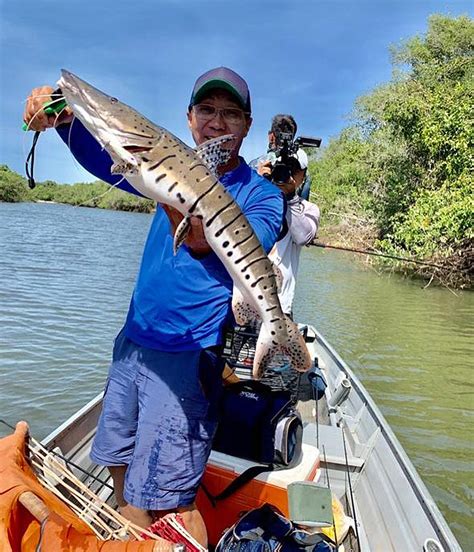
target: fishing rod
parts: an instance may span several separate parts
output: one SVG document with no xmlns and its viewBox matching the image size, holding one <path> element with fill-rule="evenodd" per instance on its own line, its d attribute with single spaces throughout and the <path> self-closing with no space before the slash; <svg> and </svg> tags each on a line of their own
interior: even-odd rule
<svg viewBox="0 0 474 552">
<path fill-rule="evenodd" d="M 332 245 L 316 241 L 308 243 L 308 246 L 313 246 L 323 248 L 332 249 L 376 256 L 389 258 L 391 259 L 423 265 L 432 267 L 444 270 L 446 267 L 432 263 L 415 259 L 408 258 L 394 255 L 386 254 L 369 250 L 365 250 Z"/>
</svg>

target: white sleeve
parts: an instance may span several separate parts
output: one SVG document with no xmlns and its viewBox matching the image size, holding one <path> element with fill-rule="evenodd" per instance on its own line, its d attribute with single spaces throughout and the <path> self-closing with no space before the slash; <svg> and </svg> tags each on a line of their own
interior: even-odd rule
<svg viewBox="0 0 474 552">
<path fill-rule="evenodd" d="M 288 202 L 288 211 L 287 218 L 290 233 L 294 242 L 298 245 L 305 245 L 312 241 L 316 235 L 319 226 L 320 216 L 320 211 L 317 205 L 302 199 L 297 196 Z"/>
</svg>

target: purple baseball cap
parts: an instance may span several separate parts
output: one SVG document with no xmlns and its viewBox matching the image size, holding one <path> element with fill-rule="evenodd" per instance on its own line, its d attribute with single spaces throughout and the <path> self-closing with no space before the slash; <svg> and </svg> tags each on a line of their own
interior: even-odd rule
<svg viewBox="0 0 474 552">
<path fill-rule="evenodd" d="M 205 73 L 198 78 L 194 86 L 190 101 L 190 107 L 200 102 L 203 96 L 210 90 L 217 88 L 225 89 L 231 93 L 246 112 L 251 113 L 251 108 L 250 95 L 247 84 L 244 79 L 231 69 L 224 67 L 220 67 L 211 70 Z"/>
</svg>

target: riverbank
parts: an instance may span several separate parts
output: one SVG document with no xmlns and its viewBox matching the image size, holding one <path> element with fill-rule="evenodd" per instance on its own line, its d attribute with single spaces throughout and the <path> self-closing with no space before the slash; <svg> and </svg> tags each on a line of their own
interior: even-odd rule
<svg viewBox="0 0 474 552">
<path fill-rule="evenodd" d="M 324 216 L 339 224 L 350 216 L 371 222 L 376 229 L 376 238 L 372 246 L 386 254 L 418 259 L 440 266 L 416 269 L 415 274 L 456 288 L 470 287 L 474 273 L 474 202 L 472 192 L 472 151 L 474 140 L 472 121 L 472 90 L 474 22 L 468 15 L 454 18 L 434 14 L 429 20 L 426 34 L 409 39 L 392 47 L 393 72 L 391 80 L 380 85 L 356 101 L 351 116 L 351 124 L 330 140 L 309 165 L 313 192 Z M 350 242 L 358 239 L 353 230 L 354 220 L 350 220 Z M 413 273 L 409 266 L 394 266 L 397 271 Z"/>
<path fill-rule="evenodd" d="M 155 202 L 145 198 L 125 192 L 100 181 L 89 183 L 77 183 L 69 185 L 59 184 L 52 181 L 39 182 L 33 189 L 29 188 L 25 178 L 10 169 L 3 164 L 0 168 L 0 201 L 11 202 L 51 202 L 70 205 L 131 212 L 150 213 L 155 211 Z"/>
<path fill-rule="evenodd" d="M 313 245 L 317 247 L 346 251 L 351 254 L 355 262 L 380 272 L 392 272 L 405 277 L 420 281 L 421 286 L 439 285 L 451 289 L 468 290 L 472 289 L 474 268 L 474 252 L 471 243 L 467 243 L 463 251 L 457 251 L 447 256 L 438 254 L 426 259 L 414 257 L 407 252 L 398 250 L 390 251 L 380 245 L 376 226 L 360 217 L 352 216 L 350 220 L 346 218 L 340 223 L 329 222 L 321 225 Z"/>
<path fill-rule="evenodd" d="M 318 193 L 311 192 L 311 200 L 322 208 L 322 221 L 317 241 L 344 248 L 364 250 L 407 258 L 417 259 L 437 266 L 422 265 L 381 257 L 376 257 L 354 253 L 354 260 L 383 271 L 394 271 L 403 275 L 420 279 L 426 284 L 439 284 L 452 288 L 471 289 L 474 272 L 474 250 L 471 242 L 466 237 L 466 245 L 459 244 L 453 251 L 448 245 L 443 249 L 438 249 L 430 256 L 417 255 L 409 250 L 393 247 L 385 240 L 380 240 L 380 228 L 368 212 L 356 207 L 350 201 L 342 208 L 339 200 L 330 200 L 327 189 L 314 185 Z M 101 181 L 64 185 L 49 181 L 38 183 L 34 189 L 30 190 L 22 176 L 12 171 L 6 166 L 0 166 L 0 201 L 15 202 L 34 202 L 57 203 L 76 206 L 140 213 L 153 213 L 156 209 L 155 202 L 114 188 Z M 317 164 L 313 162 L 310 166 L 310 172 L 314 174 L 317 169 Z"/>
</svg>

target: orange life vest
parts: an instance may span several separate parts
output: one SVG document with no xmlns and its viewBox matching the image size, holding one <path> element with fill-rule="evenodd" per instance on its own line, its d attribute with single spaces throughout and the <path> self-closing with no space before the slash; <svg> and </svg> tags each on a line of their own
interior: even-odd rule
<svg viewBox="0 0 474 552">
<path fill-rule="evenodd" d="M 74 551 L 89 552 L 152 552 L 156 541 L 100 541 L 90 528 L 72 512 L 66 504 L 41 485 L 28 463 L 25 453 L 27 434 L 27 423 L 19 423 L 14 434 L 0 440 L 0 552 L 34 552 L 41 538 L 41 552 L 70 552 Z M 19 498 L 26 491 L 30 491 L 43 501 L 50 513 L 44 524 L 42 535 L 40 522 L 20 503 Z"/>
</svg>

